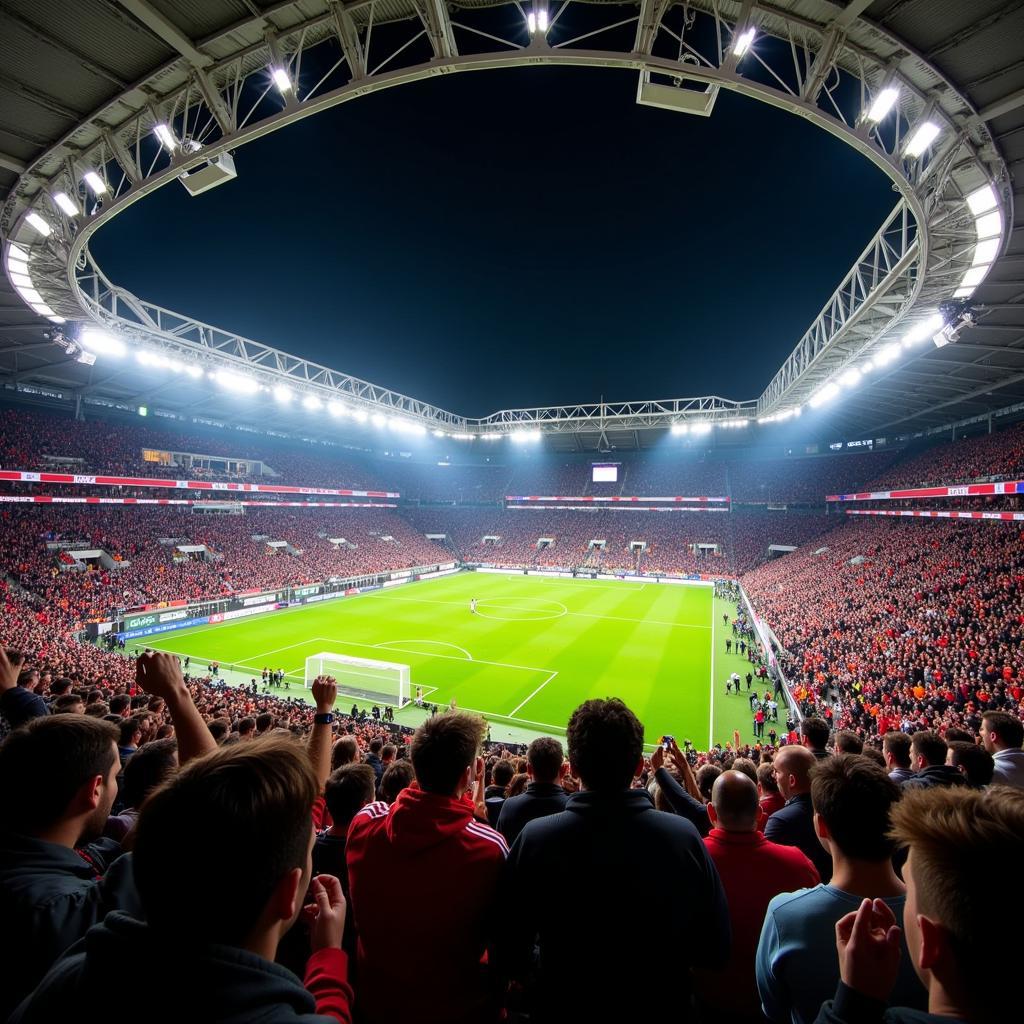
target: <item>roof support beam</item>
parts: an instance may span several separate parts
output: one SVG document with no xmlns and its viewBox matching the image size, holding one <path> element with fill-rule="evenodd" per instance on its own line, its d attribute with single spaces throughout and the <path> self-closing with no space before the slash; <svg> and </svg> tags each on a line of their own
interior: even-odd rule
<svg viewBox="0 0 1024 1024">
<path fill-rule="evenodd" d="M 340 0 L 330 0 L 330 7 L 334 22 L 336 34 L 349 67 L 350 73 L 353 79 L 360 79 L 365 77 L 367 72 L 365 55 L 355 23 L 350 14 Z"/>
<path fill-rule="evenodd" d="M 205 68 L 213 63 L 212 58 L 204 54 L 195 47 L 192 41 L 166 17 L 154 8 L 145 0 L 117 0 L 117 3 L 130 13 L 152 33 L 197 68 Z"/>
<path fill-rule="evenodd" d="M 216 86 L 203 69 L 197 67 L 194 72 L 195 81 L 217 123 L 224 134 L 231 134 L 235 127 L 235 120 L 230 110 L 223 100 Z"/>
<path fill-rule="evenodd" d="M 989 121 L 1011 111 L 1024 104 L 1024 87 L 1011 93 L 979 110 L 977 115 L 981 121 Z"/>
<path fill-rule="evenodd" d="M 16 158 L 0 151 L 0 167 L 18 174 L 24 174 L 27 169 L 27 165 Z"/>
<path fill-rule="evenodd" d="M 815 103 L 818 95 L 835 66 L 835 63 L 841 47 L 845 40 L 845 35 L 834 23 L 827 31 L 824 37 L 822 45 L 814 59 L 800 93 L 802 99 L 811 103 Z"/>
<path fill-rule="evenodd" d="M 653 46 L 661 26 L 662 20 L 669 7 L 671 0 L 641 0 L 640 15 L 638 20 L 633 52 L 651 55 L 653 51 Z"/>
<path fill-rule="evenodd" d="M 412 0 L 429 39 L 436 59 L 444 59 L 454 57 L 458 54 L 452 27 L 444 0 Z"/>
<path fill-rule="evenodd" d="M 142 171 L 128 149 L 113 132 L 106 132 L 104 138 L 114 158 L 133 186 L 139 183 L 143 177 Z"/>
</svg>

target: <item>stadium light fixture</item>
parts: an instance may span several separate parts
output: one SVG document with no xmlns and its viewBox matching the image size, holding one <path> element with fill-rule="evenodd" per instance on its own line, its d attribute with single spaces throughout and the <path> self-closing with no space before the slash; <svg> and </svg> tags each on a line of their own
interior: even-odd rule
<svg viewBox="0 0 1024 1024">
<path fill-rule="evenodd" d="M 203 375 L 203 371 L 200 366 L 193 364 L 186 364 L 183 368 L 185 373 L 194 379 L 200 379 Z"/>
<path fill-rule="evenodd" d="M 912 327 L 902 339 L 902 345 L 907 348 L 920 343 L 929 338 L 944 325 L 942 315 L 936 312 L 932 314 L 925 320 Z"/>
<path fill-rule="evenodd" d="M 369 414 L 363 409 L 355 409 L 352 413 L 353 417 L 359 422 L 367 422 L 369 418 Z"/>
<path fill-rule="evenodd" d="M 752 26 L 746 29 L 736 37 L 734 43 L 732 51 L 733 55 L 739 58 L 743 57 L 750 48 L 754 40 L 756 33 L 756 29 Z"/>
<path fill-rule="evenodd" d="M 861 366 L 860 368 L 862 375 L 868 373 L 872 371 L 876 368 L 874 363 L 871 359 L 867 359 Z"/>
<path fill-rule="evenodd" d="M 327 404 L 327 410 L 330 415 L 337 418 L 341 417 L 345 414 L 346 410 L 343 404 L 335 400 L 330 400 Z"/>
<path fill-rule="evenodd" d="M 539 32 L 546 33 L 549 27 L 548 12 L 546 7 L 541 7 L 537 12 L 537 27 Z"/>
<path fill-rule="evenodd" d="M 911 136 L 904 149 L 904 157 L 915 159 L 921 156 L 938 136 L 940 132 L 940 127 L 932 121 L 923 121 L 916 129 Z"/>
<path fill-rule="evenodd" d="M 63 191 L 58 191 L 51 196 L 56 206 L 69 217 L 79 216 L 80 210 L 77 204 Z"/>
<path fill-rule="evenodd" d="M 834 398 L 839 394 L 840 390 L 839 386 L 833 382 L 828 382 L 811 397 L 808 404 L 813 408 L 818 408 Z"/>
<path fill-rule="evenodd" d="M 849 388 L 855 387 L 860 382 L 862 375 L 861 370 L 855 367 L 849 367 L 839 378 L 839 383 L 843 386 Z"/>
<path fill-rule="evenodd" d="M 512 431 L 509 435 L 510 439 L 518 443 L 525 443 L 539 441 L 541 438 L 541 431 L 537 429 L 519 429 Z"/>
<path fill-rule="evenodd" d="M 92 326 L 86 326 L 81 330 L 78 340 L 81 346 L 97 354 L 120 357 L 126 355 L 126 347 L 121 339 L 115 335 Z"/>
<path fill-rule="evenodd" d="M 899 89 L 893 85 L 882 89 L 874 98 L 865 116 L 867 121 L 877 124 L 883 120 L 893 108 L 899 96 Z"/>
<path fill-rule="evenodd" d="M 213 379 L 226 390 L 239 394 L 256 394 L 260 389 L 259 382 L 250 377 L 227 370 L 217 370 L 212 375 Z"/>
<path fill-rule="evenodd" d="M 898 357 L 901 351 L 901 345 L 897 342 L 890 342 L 874 353 L 873 359 L 876 366 L 884 366 L 891 362 Z"/>
<path fill-rule="evenodd" d="M 973 266 L 991 264 L 997 256 L 1000 242 L 1000 238 L 988 238 L 977 243 L 972 261 Z"/>
<path fill-rule="evenodd" d="M 290 388 L 284 385 L 278 385 L 273 388 L 273 393 L 275 400 L 282 404 L 290 404 L 294 397 L 294 393 Z"/>
<path fill-rule="evenodd" d="M 380 427 L 386 426 L 387 418 L 384 414 L 378 412 L 371 415 L 371 419 L 374 425 Z"/>
<path fill-rule="evenodd" d="M 674 435 L 686 435 L 689 431 L 689 425 L 684 422 L 676 422 L 671 425 L 670 432 Z"/>
<path fill-rule="evenodd" d="M 99 196 L 105 194 L 108 190 L 106 183 L 100 175 L 94 171 L 88 171 L 83 176 L 83 180 L 93 193 L 94 195 Z"/>
<path fill-rule="evenodd" d="M 745 427 L 749 424 L 749 420 L 745 418 L 734 418 L 730 419 L 717 420 L 715 425 L 725 428 L 740 428 Z"/>
<path fill-rule="evenodd" d="M 436 429 L 432 431 L 434 437 L 441 438 L 446 436 L 444 430 Z"/>
<path fill-rule="evenodd" d="M 481 435 L 482 439 L 485 441 L 500 441 L 503 435 L 499 433 L 486 433 Z"/>
<path fill-rule="evenodd" d="M 167 124 L 163 123 L 159 123 L 154 126 L 153 131 L 160 143 L 169 151 L 173 152 L 177 145 L 177 141 L 173 133 Z"/>
<path fill-rule="evenodd" d="M 1000 212 L 996 209 L 977 218 L 976 223 L 975 221 L 978 238 L 983 239 L 1001 236 L 1002 230 L 1002 221 Z"/>
<path fill-rule="evenodd" d="M 319 398 L 314 395 L 307 395 L 302 399 L 302 404 L 305 409 L 312 412 L 318 411 L 322 409 L 323 405 Z"/>
<path fill-rule="evenodd" d="M 706 421 L 699 420 L 691 423 L 690 427 L 690 431 L 693 435 L 700 436 L 710 434 L 713 428 L 713 423 Z"/>
<path fill-rule="evenodd" d="M 986 212 L 994 208 L 997 204 L 997 199 L 995 191 L 990 184 L 988 184 L 968 195 L 966 199 L 968 205 L 973 215 L 977 217 Z"/>
<path fill-rule="evenodd" d="M 25 219 L 27 223 L 31 226 L 40 234 L 44 237 L 48 237 L 52 231 L 51 227 L 37 212 L 33 211 L 28 213 Z"/>
<path fill-rule="evenodd" d="M 451 438 L 458 440 L 464 440 L 472 441 L 474 438 L 474 434 L 457 432 L 451 434 Z"/>
<path fill-rule="evenodd" d="M 281 68 L 276 68 L 272 70 L 272 77 L 275 84 L 279 91 L 283 93 L 289 91 L 292 87 L 292 82 L 287 72 Z"/>
</svg>

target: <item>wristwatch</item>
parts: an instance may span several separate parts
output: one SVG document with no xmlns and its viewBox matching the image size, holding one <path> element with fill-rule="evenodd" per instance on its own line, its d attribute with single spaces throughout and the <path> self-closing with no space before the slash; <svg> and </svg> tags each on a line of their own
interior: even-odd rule
<svg viewBox="0 0 1024 1024">
<path fill-rule="evenodd" d="M 314 715 L 314 723 L 318 725 L 331 725 L 334 721 L 334 717 L 333 713 L 328 712 L 326 713 L 318 713 Z"/>
</svg>

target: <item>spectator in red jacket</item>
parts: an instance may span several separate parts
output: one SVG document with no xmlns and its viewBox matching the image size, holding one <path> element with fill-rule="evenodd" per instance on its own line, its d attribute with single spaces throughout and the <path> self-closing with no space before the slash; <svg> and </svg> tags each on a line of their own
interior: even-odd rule
<svg viewBox="0 0 1024 1024">
<path fill-rule="evenodd" d="M 472 803 L 463 798 L 484 768 L 478 757 L 487 726 L 481 717 L 463 713 L 447 712 L 427 719 L 414 734 L 410 752 L 417 783 L 402 790 L 390 808 L 378 803 L 367 806 L 354 817 L 347 839 L 348 875 L 357 936 L 359 993 L 357 1012 L 359 1021 L 376 1024 L 394 1019 L 396 958 L 414 950 L 417 1024 L 481 1024 L 498 1019 L 499 1005 L 483 960 L 488 943 L 489 914 L 508 848 L 501 834 L 474 818 Z M 415 913 L 409 914 L 410 892 L 401 882 L 416 884 Z M 403 920 L 399 946 L 395 923 Z"/>
<path fill-rule="evenodd" d="M 821 880 L 816 868 L 798 848 L 768 842 L 758 830 L 759 804 L 757 787 L 744 773 L 730 769 L 715 780 L 708 812 L 714 826 L 703 842 L 717 869 L 727 898 L 733 941 L 728 965 L 720 971 L 695 971 L 696 998 L 706 1009 L 706 1018 L 722 1024 L 755 1020 L 760 1016 L 760 1001 L 754 977 L 754 966 L 759 934 L 769 902 L 776 894 L 814 886 Z"/>
<path fill-rule="evenodd" d="M 311 879 L 316 905 L 307 912 L 312 950 L 303 984 L 295 975 L 273 962 L 281 939 L 297 920 L 311 875 L 312 809 L 319 786 L 307 752 L 290 737 L 270 737 L 217 749 L 190 762 L 146 801 L 138 820 L 132 866 L 146 920 L 116 910 L 87 934 L 84 944 L 58 962 L 11 1019 L 23 1024 L 74 1018 L 97 1020 L 108 1014 L 111 985 L 132 1005 L 145 1006 L 146 1019 L 160 1024 L 194 1019 L 236 1024 L 257 1020 L 314 1024 L 331 1018 L 344 1024 L 351 1020 L 346 954 L 340 949 L 346 909 L 339 880 L 326 874 Z M 228 887 L 221 896 L 210 888 L 210 865 L 221 865 Z M 173 980 L 154 993 L 154 970 Z"/>
</svg>

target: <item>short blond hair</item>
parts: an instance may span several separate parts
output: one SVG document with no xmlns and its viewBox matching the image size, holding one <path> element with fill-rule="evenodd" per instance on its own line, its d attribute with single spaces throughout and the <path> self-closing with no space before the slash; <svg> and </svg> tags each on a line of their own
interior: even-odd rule
<svg viewBox="0 0 1024 1024">
<path fill-rule="evenodd" d="M 950 935 L 966 992 L 970 993 L 979 1019 L 988 1019 L 1005 1009 L 1006 989 L 1019 956 L 1018 946 L 995 933 L 993 914 L 1008 925 L 1024 918 L 1024 896 L 1014 880 L 1024 857 L 1024 790 L 1003 786 L 994 786 L 982 791 L 959 787 L 909 790 L 891 813 L 891 838 L 900 846 L 909 847 L 913 858 L 911 865 L 919 912 L 940 924 Z"/>
</svg>

